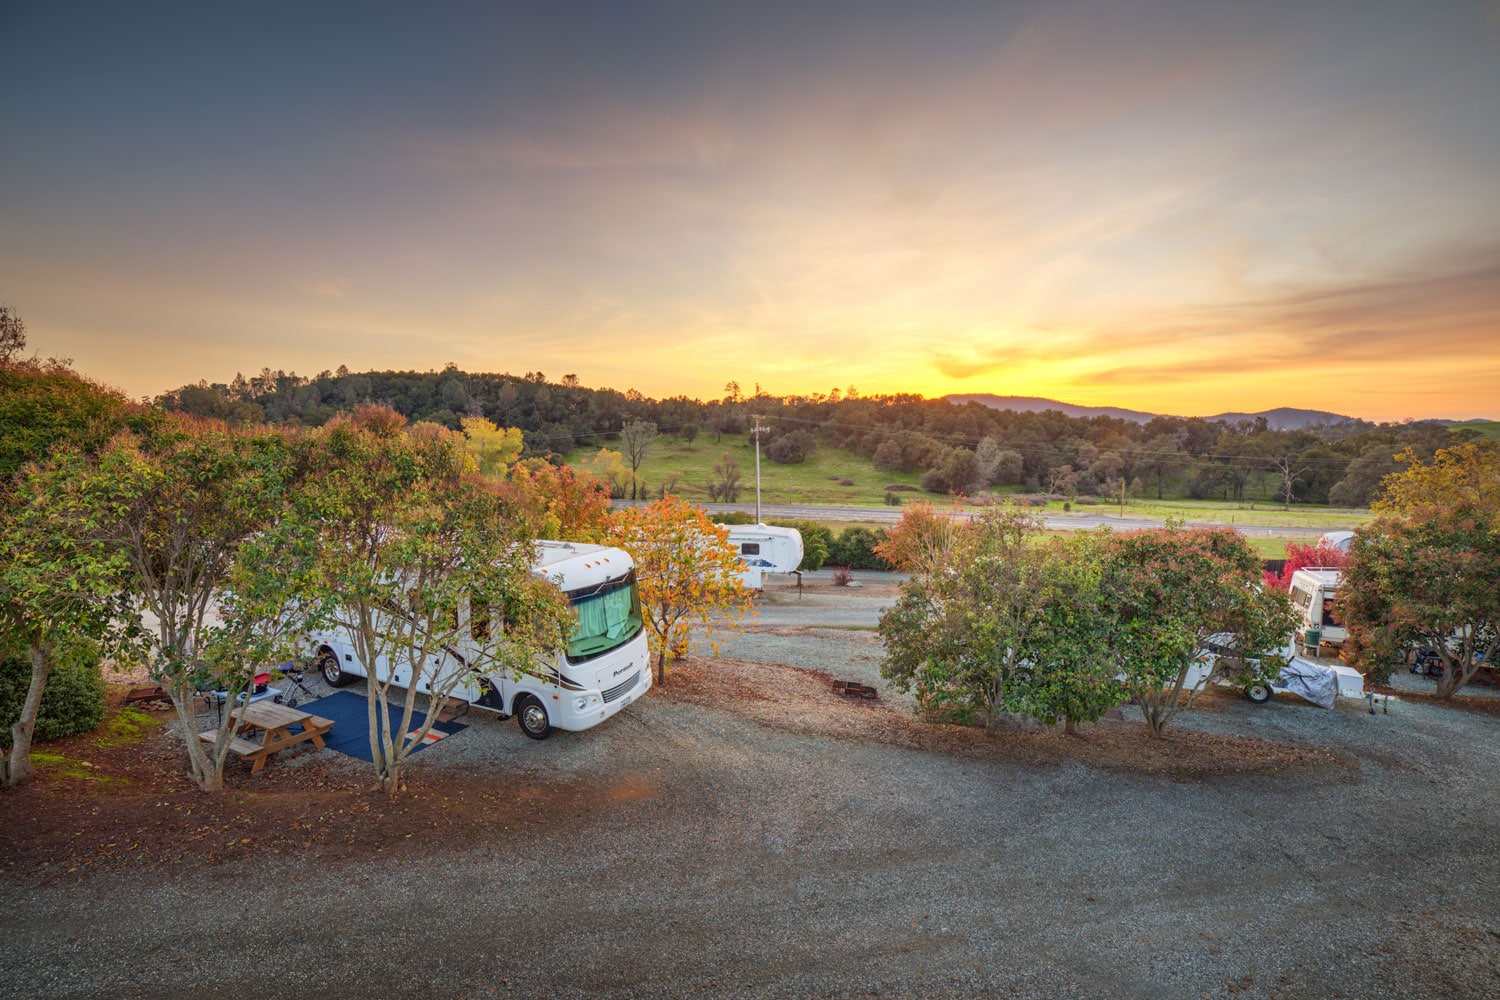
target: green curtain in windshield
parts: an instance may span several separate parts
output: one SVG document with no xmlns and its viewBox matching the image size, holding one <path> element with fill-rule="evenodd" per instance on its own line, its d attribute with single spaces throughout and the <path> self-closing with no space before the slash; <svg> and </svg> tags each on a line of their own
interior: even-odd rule
<svg viewBox="0 0 1500 1000">
<path fill-rule="evenodd" d="M 578 624 L 573 637 L 575 641 L 604 635 L 608 627 L 605 600 L 599 597 L 593 597 L 577 603 Z"/>
<path fill-rule="evenodd" d="M 602 602 L 608 638 L 618 639 L 626 630 L 629 623 L 632 602 L 630 587 L 621 587 L 603 596 Z"/>
<path fill-rule="evenodd" d="M 631 637 L 639 627 L 640 621 L 634 607 L 634 589 L 627 584 L 605 593 L 575 601 L 574 606 L 577 616 L 577 624 L 569 643 L 568 655 L 573 658 L 590 657 L 608 651 Z"/>
</svg>

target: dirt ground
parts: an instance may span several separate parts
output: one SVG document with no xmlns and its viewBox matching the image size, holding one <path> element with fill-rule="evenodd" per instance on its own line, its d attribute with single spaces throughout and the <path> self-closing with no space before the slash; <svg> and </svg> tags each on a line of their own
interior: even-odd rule
<svg viewBox="0 0 1500 1000">
<path fill-rule="evenodd" d="M 1500 995 L 1500 791 L 1493 779 L 1500 750 L 1488 705 L 1461 711 L 1405 692 L 1388 715 L 1320 710 L 1283 695 L 1261 707 L 1215 691 L 1159 741 L 1130 712 L 1069 737 L 1056 728 L 1017 726 L 996 735 L 920 722 L 898 699 L 855 700 L 833 693 L 830 673 L 801 666 L 693 656 L 639 704 L 594 730 L 535 743 L 489 716 L 410 761 L 407 792 L 391 798 L 369 790 L 368 763 L 307 747 L 282 755 L 258 776 L 231 762 L 224 795 L 202 796 L 185 776 L 183 751 L 168 727 L 117 713 L 103 731 L 47 745 L 35 784 L 0 794 L 1 997 L 163 997 L 315 993 L 327 996 L 598 996 L 1439 997 Z M 832 663 L 849 634 L 816 631 Z"/>
<path fill-rule="evenodd" d="M 364 769 L 306 746 L 276 759 L 298 758 L 298 767 L 277 767 L 254 776 L 233 760 L 226 766 L 226 794 L 201 795 L 185 770 L 185 753 L 169 731 L 172 712 L 155 706 L 119 711 L 123 687 L 111 690 L 112 723 L 105 730 L 47 744 L 35 783 L 1 796 L 0 852 L 8 875 L 20 881 L 76 881 L 104 868 L 220 865 L 294 853 L 322 861 L 429 849 L 432 835 L 457 831 L 466 838 L 523 838 L 558 813 L 586 812 L 593 807 L 582 782 L 549 784 L 545 791 L 507 771 L 425 773 L 398 797 L 372 792 Z M 666 701 L 721 709 L 788 732 L 927 750 L 1020 766 L 1056 767 L 1071 764 L 1187 779 L 1239 773 L 1281 773 L 1353 762 L 1326 749 L 1187 730 L 1155 740 L 1141 724 L 1110 720 L 1090 728 L 1087 738 L 1065 735 L 1060 727 L 1014 726 L 997 739 L 973 727 L 930 725 L 882 700 L 867 700 L 834 694 L 829 674 L 812 669 L 693 656 L 674 667 L 670 684 L 658 690 Z M 1233 695 L 1210 691 L 1206 708 Z"/>
</svg>

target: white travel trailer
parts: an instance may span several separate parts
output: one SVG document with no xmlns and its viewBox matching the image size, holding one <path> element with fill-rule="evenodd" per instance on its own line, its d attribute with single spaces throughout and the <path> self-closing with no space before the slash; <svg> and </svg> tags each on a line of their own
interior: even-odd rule
<svg viewBox="0 0 1500 1000">
<path fill-rule="evenodd" d="M 803 541 L 799 531 L 795 528 L 753 524 L 753 525 L 728 525 L 729 540 L 738 553 L 743 567 L 741 581 L 746 587 L 761 589 L 765 573 L 791 573 L 800 565 L 804 552 Z"/>
<path fill-rule="evenodd" d="M 643 695 L 651 685 L 651 672 L 632 558 L 623 550 L 598 545 L 539 541 L 532 571 L 562 588 L 578 618 L 568 646 L 540 675 L 522 674 L 519 678 L 503 670 L 465 680 L 451 696 L 506 717 L 514 714 L 523 733 L 536 740 L 544 739 L 555 729 L 582 731 L 603 722 Z M 349 637 L 341 632 L 313 636 L 314 662 L 327 684 L 338 688 L 370 674 L 369 666 L 358 661 Z M 442 677 L 448 669 L 468 672 L 462 644 L 449 652 L 435 673 Z M 475 640 L 482 639 L 490 624 L 488 617 L 470 615 L 467 628 Z M 431 694 L 431 676 L 418 678 L 418 690 Z M 373 665 L 382 679 L 389 677 L 390 665 L 382 661 Z M 410 667 L 397 669 L 392 682 L 399 686 L 411 681 L 400 674 Z"/>
<path fill-rule="evenodd" d="M 1338 549 L 1347 554 L 1351 546 L 1354 532 L 1347 530 L 1324 532 L 1318 539 L 1318 545 Z"/>
<path fill-rule="evenodd" d="M 1290 596 L 1301 617 L 1303 630 L 1319 629 L 1322 642 L 1340 646 L 1347 636 L 1345 628 L 1334 615 L 1333 604 L 1338 592 L 1340 577 L 1340 570 L 1329 568 L 1306 568 L 1295 571 L 1290 582 Z"/>
</svg>

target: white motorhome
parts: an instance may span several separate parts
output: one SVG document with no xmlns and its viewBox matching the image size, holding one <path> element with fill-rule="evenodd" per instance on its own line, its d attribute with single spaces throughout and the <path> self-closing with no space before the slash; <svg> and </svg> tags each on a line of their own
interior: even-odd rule
<svg viewBox="0 0 1500 1000">
<path fill-rule="evenodd" d="M 1339 589 L 1340 571 L 1332 568 L 1303 568 L 1295 571 L 1290 582 L 1290 596 L 1301 617 L 1303 630 L 1318 628 L 1321 632 L 1321 641 L 1341 646 L 1347 635 L 1345 628 L 1334 615 L 1333 605 Z"/>
<path fill-rule="evenodd" d="M 739 555 L 742 565 L 741 581 L 746 587 L 761 589 L 765 573 L 791 573 L 800 565 L 804 552 L 803 540 L 798 529 L 762 524 L 728 526 L 729 540 Z"/>
<path fill-rule="evenodd" d="M 504 717 L 515 716 L 522 731 L 532 739 L 543 740 L 555 729 L 580 731 L 601 723 L 643 695 L 651 685 L 652 678 L 632 558 L 623 550 L 600 545 L 539 541 L 532 571 L 562 588 L 578 618 L 567 648 L 540 675 L 522 674 L 518 678 L 502 670 L 465 680 L 451 695 Z M 329 633 L 313 637 L 315 665 L 330 686 L 341 687 L 369 674 L 368 665 L 361 663 L 347 634 Z M 462 643 L 438 665 L 437 676 L 451 676 L 447 671 L 468 671 Z M 491 625 L 487 616 L 469 615 L 466 627 L 477 641 Z M 422 676 L 417 683 L 418 691 L 431 694 L 431 676 Z M 382 680 L 389 676 L 390 665 L 382 661 L 374 665 Z M 403 686 L 402 670 L 398 667 L 392 682 Z"/>
</svg>

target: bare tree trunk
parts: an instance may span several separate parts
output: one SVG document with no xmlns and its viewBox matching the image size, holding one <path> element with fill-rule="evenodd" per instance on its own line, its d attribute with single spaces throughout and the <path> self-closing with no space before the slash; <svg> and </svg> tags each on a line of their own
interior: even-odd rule
<svg viewBox="0 0 1500 1000">
<path fill-rule="evenodd" d="M 1071 716 L 1065 716 L 1064 723 L 1064 730 L 1066 735 L 1079 735 L 1079 732 L 1077 720 Z"/>
<path fill-rule="evenodd" d="M 220 792 L 223 788 L 223 765 L 227 753 L 216 753 L 213 761 L 209 759 L 198 736 L 193 692 L 184 685 L 181 689 L 174 687 L 168 691 L 174 707 L 189 757 L 191 774 L 200 791 L 208 793 Z M 221 722 L 221 731 L 214 750 L 221 749 L 218 744 L 227 742 L 223 730 L 229 724 L 227 718 Z M 233 705 L 226 703 L 222 710 L 227 714 L 233 710 Z"/>
<path fill-rule="evenodd" d="M 1437 680 L 1435 696 L 1441 699 L 1446 699 L 1451 697 L 1461 690 L 1469 678 L 1457 663 L 1445 663 L 1443 673 Z"/>
<path fill-rule="evenodd" d="M 656 684 L 662 684 L 665 682 L 665 668 L 667 652 L 664 647 L 658 654 L 657 658 L 656 673 Z"/>
<path fill-rule="evenodd" d="M 32 670 L 27 695 L 20 715 L 12 727 L 12 748 L 4 766 L 4 785 L 16 786 L 29 782 L 34 776 L 31 758 L 31 748 L 41 700 L 50 674 L 52 642 L 40 642 L 29 645 L 28 656 Z"/>
</svg>

